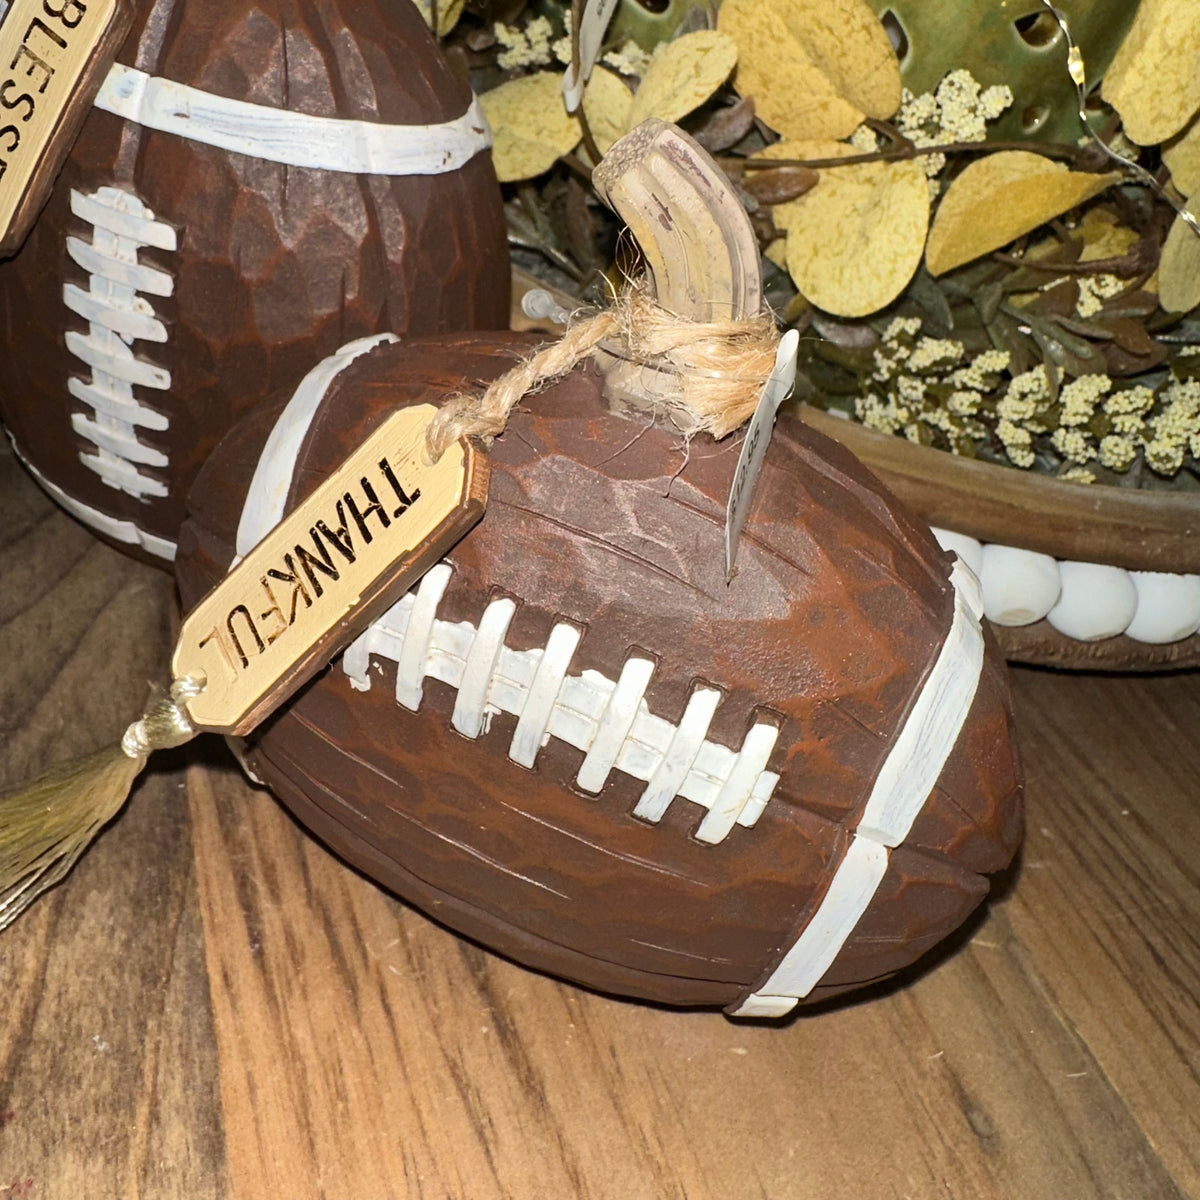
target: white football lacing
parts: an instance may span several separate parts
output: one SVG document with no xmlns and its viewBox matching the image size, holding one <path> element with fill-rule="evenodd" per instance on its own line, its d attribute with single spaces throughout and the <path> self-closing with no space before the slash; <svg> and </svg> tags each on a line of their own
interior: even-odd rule
<svg viewBox="0 0 1200 1200">
<path fill-rule="evenodd" d="M 452 567 L 442 562 L 344 652 L 343 669 L 357 690 L 370 689 L 370 655 L 387 658 L 396 664 L 396 700 L 411 711 L 420 708 L 425 677 L 435 678 L 457 689 L 452 725 L 471 739 L 487 733 L 493 716 L 501 711 L 518 717 L 508 757 L 531 769 L 540 750 L 552 736 L 586 752 L 575 782 L 584 792 L 599 793 L 613 768 L 647 783 L 633 813 L 652 823 L 660 820 L 677 794 L 708 809 L 694 836 L 713 845 L 723 840 L 735 825 L 752 826 L 759 818 L 780 776 L 765 768 L 780 731 L 772 723 L 754 724 L 738 752 L 706 739 L 707 731 L 722 695 L 715 688 L 696 687 L 678 726 L 651 713 L 643 696 L 656 665 L 645 658 L 629 657 L 616 681 L 595 670 L 566 674 L 582 633 L 567 622 L 555 625 L 545 647 L 514 651 L 503 643 L 517 604 L 508 598 L 489 602 L 478 623 L 440 621 L 435 614 L 452 576 Z"/>
<path fill-rule="evenodd" d="M 78 435 L 96 446 L 96 453 L 80 453 L 80 460 L 110 486 L 143 500 L 167 496 L 167 485 L 138 468 L 168 466 L 168 456 L 138 439 L 137 427 L 163 432 L 169 428 L 169 417 L 136 401 L 134 386 L 165 392 L 171 385 L 170 372 L 136 356 L 130 346 L 135 340 L 166 343 L 168 331 L 142 293 L 162 297 L 172 296 L 175 281 L 168 273 L 138 262 L 138 250 L 147 245 L 171 252 L 177 250 L 177 235 L 134 195 L 116 187 L 103 187 L 90 195 L 71 190 L 71 212 L 93 227 L 91 243 L 75 237 L 66 238 L 67 254 L 90 278 L 87 292 L 71 283 L 64 284 L 63 297 L 66 307 L 89 323 L 88 334 L 66 331 L 66 348 L 90 368 L 90 380 L 76 376 L 67 380 L 70 394 L 93 411 L 72 413 L 72 425 Z"/>
</svg>

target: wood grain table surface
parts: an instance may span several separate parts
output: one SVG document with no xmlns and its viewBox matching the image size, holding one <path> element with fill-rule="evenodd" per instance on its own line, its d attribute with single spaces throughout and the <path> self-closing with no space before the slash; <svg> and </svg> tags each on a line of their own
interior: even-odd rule
<svg viewBox="0 0 1200 1200">
<path fill-rule="evenodd" d="M 224 1200 L 384 1200 L 395 1198 L 888 1200 L 1167 1200 L 1200 1195 L 1200 674 L 1120 678 L 1021 670 L 1013 675 L 1028 787 L 1027 846 L 988 911 L 902 985 L 776 1026 L 732 1023 L 718 1013 L 675 1012 L 604 998 L 525 971 L 455 937 L 344 866 L 237 772 L 222 742 L 209 738 L 155 760 L 126 809 L 62 886 L 0 937 L 0 1200 Z M 173 603 L 169 578 L 106 549 L 43 498 L 7 454 L 0 461 L 0 785 L 118 737 L 166 665 Z"/>
</svg>

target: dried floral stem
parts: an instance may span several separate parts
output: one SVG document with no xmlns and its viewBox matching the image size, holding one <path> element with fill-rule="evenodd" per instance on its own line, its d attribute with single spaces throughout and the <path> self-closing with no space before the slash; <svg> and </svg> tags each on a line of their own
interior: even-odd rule
<svg viewBox="0 0 1200 1200">
<path fill-rule="evenodd" d="M 1136 251 L 1123 255 L 1071 263 L 1048 261 L 1043 262 L 997 251 L 992 254 L 993 260 L 1015 267 L 1041 272 L 1050 275 L 1086 275 L 1109 274 L 1124 278 L 1136 278 L 1148 274 L 1145 252 Z"/>
<path fill-rule="evenodd" d="M 916 143 L 890 122 L 874 118 L 868 117 L 865 121 L 866 126 L 886 139 L 892 147 L 908 150 L 916 150 Z"/>
<path fill-rule="evenodd" d="M 593 168 L 586 163 L 576 154 L 572 152 L 561 156 L 559 161 L 585 184 L 590 185 L 592 181 Z"/>
<path fill-rule="evenodd" d="M 1018 141 L 959 142 L 927 146 L 917 146 L 906 138 L 904 143 L 899 143 L 887 149 L 835 158 L 793 159 L 780 158 L 755 160 L 726 156 L 720 160 L 722 165 L 735 165 L 739 169 L 751 171 L 766 170 L 781 167 L 801 167 L 815 170 L 879 162 L 902 161 L 935 154 L 990 153 L 1005 150 L 1023 150 L 1041 154 L 1046 157 L 1063 159 L 1079 165 L 1088 163 L 1091 159 L 1086 148 L 1076 148 L 1060 144 Z"/>
</svg>

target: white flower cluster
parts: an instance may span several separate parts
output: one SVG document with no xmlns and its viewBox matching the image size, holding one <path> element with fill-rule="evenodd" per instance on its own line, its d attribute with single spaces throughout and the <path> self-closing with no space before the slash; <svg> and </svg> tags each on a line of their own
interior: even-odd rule
<svg viewBox="0 0 1200 1200">
<path fill-rule="evenodd" d="M 875 369 L 872 378 L 879 382 L 886 382 L 894 378 L 899 368 L 909 357 L 910 351 L 907 341 L 916 336 L 921 327 L 921 318 L 903 318 L 897 317 L 892 320 L 882 335 L 881 344 L 874 352 Z"/>
<path fill-rule="evenodd" d="M 1097 454 L 1098 461 L 1107 468 L 1119 472 L 1124 472 L 1131 467 L 1136 457 L 1138 446 L 1134 438 L 1126 434 L 1111 433 L 1100 439 Z"/>
<path fill-rule="evenodd" d="M 620 74 L 639 78 L 643 76 L 648 68 L 651 56 L 631 39 L 626 41 L 618 48 L 605 53 L 601 59 L 602 63 Z"/>
<path fill-rule="evenodd" d="M 1102 465 L 1117 471 L 1128 470 L 1140 450 L 1144 450 L 1146 465 L 1159 474 L 1172 475 L 1179 470 L 1188 454 L 1200 459 L 1200 382 L 1174 379 L 1156 396 L 1150 387 L 1140 386 L 1115 393 L 1105 404 L 1104 410 L 1110 420 L 1111 431 L 1100 439 L 1097 456 Z M 1158 412 L 1150 415 L 1157 402 Z"/>
<path fill-rule="evenodd" d="M 857 127 L 848 140 L 849 144 L 855 148 L 859 153 L 875 153 L 880 147 L 880 138 L 868 124 L 864 123 Z"/>
<path fill-rule="evenodd" d="M 1003 417 L 998 423 L 996 429 L 997 436 L 1001 439 L 1008 456 L 1017 467 L 1029 468 L 1033 465 L 1035 456 L 1032 447 L 1032 433 L 1025 427 Z"/>
<path fill-rule="evenodd" d="M 884 334 L 881 346 L 875 350 L 874 380 L 891 385 L 893 407 L 888 410 L 888 420 L 894 422 L 893 429 L 911 421 L 926 399 L 928 383 L 940 373 L 959 364 L 964 356 L 964 346 L 955 340 L 920 337 L 913 344 L 909 344 L 921 328 L 920 318 L 895 318 Z M 922 420 L 928 420 L 927 414 L 922 413 Z"/>
<path fill-rule="evenodd" d="M 997 413 L 1003 422 L 1015 425 L 1032 421 L 1039 410 L 1050 399 L 1050 389 L 1044 366 L 1040 364 L 1030 370 L 1013 377 L 1003 397 L 997 407 Z M 1007 440 L 1001 432 L 1001 437 L 1007 447 Z"/>
<path fill-rule="evenodd" d="M 996 434 L 1014 467 L 1029 468 L 1033 466 L 1033 433 L 1039 431 L 1037 417 L 1050 400 L 1050 380 L 1046 378 L 1045 367 L 1039 364 L 1030 371 L 1025 371 L 1012 379 L 996 407 Z"/>
<path fill-rule="evenodd" d="M 1062 458 L 1079 468 L 1097 457 L 1097 446 L 1090 429 L 1100 403 L 1111 390 L 1113 381 L 1106 375 L 1083 376 L 1062 385 L 1055 403 L 1044 366 L 1040 365 L 1015 377 L 995 408 L 999 419 L 996 431 L 1010 460 L 1017 466 L 1026 469 L 1033 466 L 1035 459 L 1033 440 L 1036 434 L 1050 433 L 1050 443 Z M 1062 475 L 1080 482 L 1094 481 L 1093 473 L 1080 470 L 1070 470 Z"/>
<path fill-rule="evenodd" d="M 884 399 L 873 393 L 867 393 L 857 397 L 855 402 L 856 418 L 867 427 L 890 434 L 906 427 L 910 422 L 910 413 L 893 399 Z"/>
<path fill-rule="evenodd" d="M 930 147 L 959 142 L 980 142 L 986 139 L 986 123 L 997 118 L 1012 104 L 1013 96 L 1007 85 L 994 85 L 984 90 L 967 69 L 958 69 L 944 77 L 935 92 L 915 96 L 905 88 L 902 94 L 902 105 L 896 120 L 897 128 L 919 147 Z M 933 154 L 922 158 L 924 169 L 931 180 L 939 174 L 945 164 L 945 155 Z"/>
<path fill-rule="evenodd" d="M 1082 465 L 1092 460 L 1095 456 L 1095 447 L 1083 430 L 1061 426 L 1051 433 L 1051 443 L 1063 458 L 1072 463 Z"/>
<path fill-rule="evenodd" d="M 538 16 L 530 20 L 522 27 L 510 26 L 498 22 L 493 25 L 493 33 L 502 50 L 497 55 L 497 65 L 504 70 L 545 66 L 556 60 L 563 65 L 570 64 L 572 51 L 572 15 L 568 8 L 563 15 L 565 24 L 563 36 L 555 38 L 553 25 L 546 16 Z"/>
<path fill-rule="evenodd" d="M 923 323 L 919 317 L 896 317 L 889 324 L 882 336 L 883 342 L 893 346 L 902 353 L 907 354 L 906 349 L 898 344 L 903 336 L 915 337 L 920 331 Z"/>
<path fill-rule="evenodd" d="M 1144 385 L 1139 385 L 1134 387 L 1120 390 L 1105 401 L 1104 409 L 1111 417 L 1134 416 L 1137 420 L 1137 428 L 1141 426 L 1141 417 L 1153 407 L 1155 399 L 1155 391 Z"/>
<path fill-rule="evenodd" d="M 1093 374 L 1079 377 L 1064 385 L 1060 390 L 1059 401 L 1062 407 L 1060 424 L 1067 428 L 1084 426 L 1090 423 L 1100 402 L 1112 389 L 1112 380 L 1107 374 Z"/>
<path fill-rule="evenodd" d="M 1096 456 L 1101 465 L 1111 470 L 1122 472 L 1128 470 L 1135 460 L 1146 430 L 1145 416 L 1154 406 L 1156 399 L 1153 389 L 1143 385 L 1117 391 L 1105 400 L 1103 408 L 1111 430 L 1099 439 Z"/>
<path fill-rule="evenodd" d="M 563 35 L 551 43 L 551 51 L 555 59 L 563 66 L 569 66 L 572 60 L 573 38 L 573 15 L 569 6 L 563 10 L 564 31 Z"/>
<path fill-rule="evenodd" d="M 1147 464 L 1159 474 L 1174 474 L 1181 466 L 1188 452 L 1194 457 L 1200 456 L 1200 381 L 1173 381 L 1161 394 L 1162 407 L 1160 412 L 1147 421 L 1149 436 L 1143 440 Z"/>
<path fill-rule="evenodd" d="M 956 387 L 968 389 L 975 392 L 982 392 L 989 387 L 987 376 L 1003 372 L 1008 369 L 1011 357 L 1009 351 L 993 349 L 976 356 L 969 365 L 954 372 L 948 377 L 948 381 Z"/>
<path fill-rule="evenodd" d="M 1142 451 L 1147 465 L 1158 474 L 1171 476 L 1181 468 L 1188 455 L 1200 459 L 1200 382 L 1173 380 L 1158 393 L 1143 384 L 1115 391 L 1108 375 L 1084 375 L 1063 385 L 1057 399 L 1056 428 L 1048 429 L 1045 417 L 1054 411 L 1042 367 L 1016 377 L 996 409 L 1000 420 L 996 430 L 1012 463 L 1023 468 L 1033 464 L 1032 437 L 1049 431 L 1052 448 L 1072 467 L 1059 476 L 1082 482 L 1094 481 L 1094 474 L 1082 468 L 1093 461 L 1114 472 L 1128 471 Z"/>
<path fill-rule="evenodd" d="M 1039 452 L 1053 451 L 1061 462 L 1058 478 L 1084 483 L 1096 482 L 1095 465 L 1119 473 L 1129 470 L 1141 455 L 1149 468 L 1163 475 L 1174 475 L 1189 457 L 1200 460 L 1200 380 L 1172 378 L 1158 389 L 1142 384 L 1118 388 L 1107 373 L 1068 378 L 1055 390 L 1043 363 L 1005 380 L 1012 361 L 1009 352 L 990 348 L 966 362 L 966 349 L 960 340 L 923 336 L 920 318 L 904 317 L 891 320 L 874 352 L 870 389 L 856 400 L 856 414 L 861 423 L 887 433 L 902 433 L 915 443 L 948 445 L 952 452 L 968 454 L 991 437 L 998 441 L 1011 464 L 1027 470 L 1035 465 Z"/>
<path fill-rule="evenodd" d="M 964 354 L 964 348 L 961 342 L 948 339 L 938 339 L 930 337 L 922 337 L 912 349 L 907 366 L 914 371 L 925 371 L 957 365 L 961 361 Z"/>
<path fill-rule="evenodd" d="M 1079 278 L 1079 297 L 1076 303 L 1076 313 L 1080 318 L 1086 319 L 1096 314 L 1102 308 L 1104 300 L 1120 294 L 1128 285 L 1128 281 L 1111 274 L 1085 275 Z"/>
<path fill-rule="evenodd" d="M 553 27 L 546 17 L 540 16 L 529 21 L 523 28 L 496 23 L 493 28 L 495 38 L 503 48 L 497 56 L 497 65 L 505 70 L 548 65 L 552 59 L 552 49 Z"/>
<path fill-rule="evenodd" d="M 1001 351 L 986 351 L 964 365 L 965 347 L 958 340 L 920 336 L 922 321 L 918 318 L 895 318 L 888 326 L 874 355 L 873 381 L 884 385 L 885 396 L 871 392 L 857 400 L 857 416 L 867 426 L 891 433 L 901 431 L 912 441 L 930 443 L 932 429 L 943 432 L 953 451 L 958 453 L 963 443 L 986 435 L 986 428 L 975 419 L 984 401 L 984 393 L 996 385 L 996 375 L 1007 367 L 1010 355 Z"/>
</svg>

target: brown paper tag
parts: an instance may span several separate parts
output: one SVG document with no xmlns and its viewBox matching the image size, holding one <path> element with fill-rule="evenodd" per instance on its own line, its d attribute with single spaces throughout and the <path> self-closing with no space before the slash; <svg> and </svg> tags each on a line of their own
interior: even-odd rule
<svg viewBox="0 0 1200 1200">
<path fill-rule="evenodd" d="M 464 439 L 449 448 L 436 465 L 425 461 L 425 432 L 437 409 L 422 404 L 393 414 L 320 486 L 269 533 L 185 618 L 171 667 L 175 680 L 189 677 L 203 684 L 203 692 L 184 701 L 189 717 L 198 728 L 238 735 L 246 734 L 392 605 L 480 519 L 487 499 L 488 457 Z"/>
<path fill-rule="evenodd" d="M 0 0 L 0 258 L 16 252 L 39 212 L 132 23 L 132 0 L 9 0 Z"/>
</svg>

